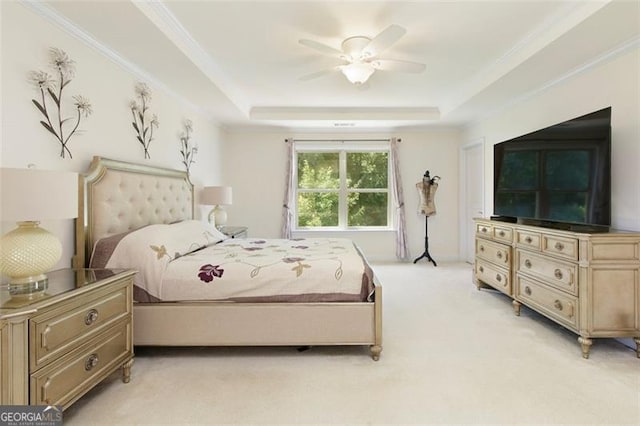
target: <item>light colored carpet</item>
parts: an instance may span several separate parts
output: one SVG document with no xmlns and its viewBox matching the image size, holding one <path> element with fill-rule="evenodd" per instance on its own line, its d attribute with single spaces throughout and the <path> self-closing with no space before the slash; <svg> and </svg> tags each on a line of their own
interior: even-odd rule
<svg viewBox="0 0 640 426">
<path fill-rule="evenodd" d="M 315 347 L 302 353 L 292 348 L 137 348 L 131 383 L 123 384 L 117 375 L 113 375 L 67 410 L 64 416 L 67 425 L 112 424 L 330 423 L 335 424 L 482 423 L 525 424 L 556 423 L 575 424 L 640 424 L 640 361 L 633 350 L 612 339 L 595 339 L 589 360 L 583 360 L 575 335 L 523 307 L 521 317 L 514 316 L 509 298 L 490 290 L 477 291 L 471 280 L 471 266 L 464 264 L 440 264 L 437 268 L 427 262 L 416 264 L 375 264 L 374 269 L 382 284 L 384 293 L 384 336 L 382 357 L 379 362 L 372 361 L 367 347 Z"/>
</svg>

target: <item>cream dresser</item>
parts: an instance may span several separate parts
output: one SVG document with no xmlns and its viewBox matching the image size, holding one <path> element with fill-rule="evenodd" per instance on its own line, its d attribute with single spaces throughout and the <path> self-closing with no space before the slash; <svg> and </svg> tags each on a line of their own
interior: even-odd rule
<svg viewBox="0 0 640 426">
<path fill-rule="evenodd" d="M 485 284 L 511 296 L 516 315 L 520 315 L 520 308 L 523 304 L 578 334 L 584 358 L 588 358 L 593 338 L 633 337 L 637 346 L 637 354 L 640 358 L 640 233 L 623 232 L 591 233 L 573 232 L 476 218 L 474 281 L 479 290 Z"/>
<path fill-rule="evenodd" d="M 124 383 L 128 382 L 133 357 L 132 322 L 132 286 L 134 271 L 99 269 L 66 269 L 48 273 L 48 288 L 43 295 L 30 299 L 12 298 L 4 288 L 0 293 L 0 380 L 1 386 L 0 405 L 60 405 L 66 408 L 106 377 L 122 367 Z"/>
</svg>

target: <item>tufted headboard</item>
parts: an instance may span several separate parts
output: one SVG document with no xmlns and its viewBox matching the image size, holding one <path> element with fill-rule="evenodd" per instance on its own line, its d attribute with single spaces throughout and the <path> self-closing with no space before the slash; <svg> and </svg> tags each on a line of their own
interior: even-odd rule
<svg viewBox="0 0 640 426">
<path fill-rule="evenodd" d="M 76 257 L 74 263 L 75 267 L 83 267 L 88 264 L 94 244 L 98 240 L 105 237 L 133 230 L 149 224 L 168 223 L 194 218 L 194 198 L 193 187 L 186 172 L 181 171 L 94 157 L 88 170 L 80 180 L 79 197 L 79 214 L 76 227 Z"/>
</svg>

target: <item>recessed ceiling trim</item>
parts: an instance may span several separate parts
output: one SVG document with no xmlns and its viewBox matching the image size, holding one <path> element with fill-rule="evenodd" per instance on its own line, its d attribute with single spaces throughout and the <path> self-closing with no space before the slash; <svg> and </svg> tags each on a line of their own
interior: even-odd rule
<svg viewBox="0 0 640 426">
<path fill-rule="evenodd" d="M 158 88 L 171 96 L 190 109 L 209 119 L 213 124 L 219 127 L 221 126 L 210 112 L 195 104 L 187 100 L 151 74 L 129 61 L 110 48 L 103 44 L 79 27 L 74 23 L 46 4 L 40 1 L 30 0 L 20 0 L 21 4 L 27 7 L 42 17 L 55 24 L 67 33 L 95 50 L 131 74 L 137 79 L 148 83 L 153 87 Z"/>
<path fill-rule="evenodd" d="M 243 114 L 248 115 L 250 104 L 247 97 L 224 73 L 216 62 L 196 40 L 161 0 L 155 1 L 133 1 L 134 5 L 172 42 L 191 60 L 193 64 L 203 72 L 218 88 Z"/>
<path fill-rule="evenodd" d="M 485 68 L 480 70 L 471 78 L 462 84 L 456 93 L 452 95 L 446 103 L 442 105 L 442 114 L 446 115 L 460 106 L 530 58 L 561 36 L 566 33 L 611 2 L 611 0 L 600 0 L 596 1 L 578 2 L 574 4 L 568 4 L 517 42 L 506 52 L 495 61 Z"/>
<path fill-rule="evenodd" d="M 377 120 L 411 121 L 422 120 L 437 120 L 441 117 L 438 107 L 412 108 L 381 108 L 375 107 L 353 108 L 348 108 L 332 107 L 328 108 L 318 107 L 253 107 L 250 112 L 250 119 L 255 120 L 303 120 L 328 121 Z"/>
</svg>

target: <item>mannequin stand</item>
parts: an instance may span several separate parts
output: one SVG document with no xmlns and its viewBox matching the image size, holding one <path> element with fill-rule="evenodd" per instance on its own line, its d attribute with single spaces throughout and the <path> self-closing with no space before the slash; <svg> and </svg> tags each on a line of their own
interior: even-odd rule
<svg viewBox="0 0 640 426">
<path fill-rule="evenodd" d="M 431 256 L 429 253 L 428 231 L 428 216 L 425 216 L 425 250 L 423 254 L 419 257 L 415 259 L 413 263 L 417 263 L 420 259 L 425 258 L 429 261 L 432 262 L 437 268 L 437 264 L 435 261 Z"/>
</svg>

